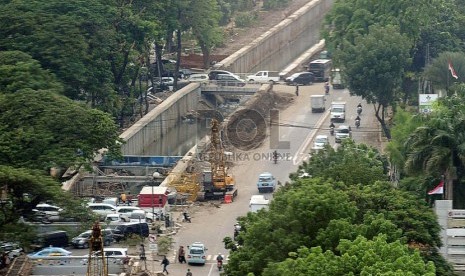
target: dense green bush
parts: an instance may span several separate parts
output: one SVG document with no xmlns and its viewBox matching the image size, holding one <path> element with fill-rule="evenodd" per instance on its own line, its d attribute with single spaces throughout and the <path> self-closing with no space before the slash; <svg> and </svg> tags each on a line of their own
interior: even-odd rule
<svg viewBox="0 0 465 276">
<path fill-rule="evenodd" d="M 249 27 L 255 23 L 258 17 L 258 16 L 255 12 L 251 11 L 253 12 L 246 12 L 238 13 L 236 17 L 235 18 L 235 23 L 236 27 L 242 28 L 245 27 Z"/>
</svg>

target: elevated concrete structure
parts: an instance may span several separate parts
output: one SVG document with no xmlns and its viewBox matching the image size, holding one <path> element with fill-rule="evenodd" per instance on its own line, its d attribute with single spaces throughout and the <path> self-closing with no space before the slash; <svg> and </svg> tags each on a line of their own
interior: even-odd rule
<svg viewBox="0 0 465 276">
<path fill-rule="evenodd" d="M 272 70 L 279 71 L 285 67 L 288 63 L 296 58 L 320 40 L 320 29 L 324 16 L 331 7 L 334 1 L 332 0 L 313 0 L 277 25 L 273 27 L 251 43 L 227 58 L 216 64 L 214 68 L 219 68 L 237 73 L 242 73 L 253 72 L 261 70 Z"/>
<path fill-rule="evenodd" d="M 185 115 L 190 111 L 195 110 L 199 101 L 201 92 L 199 83 L 192 83 L 181 89 L 175 93 L 155 108 L 120 135 L 120 137 L 126 142 L 122 146 L 122 155 L 145 155 L 144 149 L 161 137 L 167 133 L 170 129 L 175 127 L 179 122 L 180 118 Z"/>
</svg>

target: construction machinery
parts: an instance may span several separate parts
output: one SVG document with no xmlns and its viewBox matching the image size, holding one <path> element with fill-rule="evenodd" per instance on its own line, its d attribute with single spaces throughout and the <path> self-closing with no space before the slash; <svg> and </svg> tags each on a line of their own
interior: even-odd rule
<svg viewBox="0 0 465 276">
<path fill-rule="evenodd" d="M 223 199 L 226 201 L 232 201 L 238 192 L 235 186 L 233 175 L 227 173 L 227 169 L 225 163 L 225 153 L 220 135 L 220 124 L 217 119 L 212 119 L 211 126 L 210 148 L 208 156 L 211 167 L 203 171 L 203 190 L 198 193 L 198 200 L 209 199 Z"/>
<path fill-rule="evenodd" d="M 105 258 L 104 253 L 104 240 L 102 234 L 101 228 L 98 222 L 95 222 L 92 228 L 92 234 L 89 240 L 89 253 L 87 267 L 87 271 L 86 276 L 108 276 L 108 269 Z"/>
</svg>

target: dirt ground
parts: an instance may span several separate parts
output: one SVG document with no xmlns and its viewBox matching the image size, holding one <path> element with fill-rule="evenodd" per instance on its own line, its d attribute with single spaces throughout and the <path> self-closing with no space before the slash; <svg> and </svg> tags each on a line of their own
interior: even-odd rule
<svg viewBox="0 0 465 276">
<path fill-rule="evenodd" d="M 261 10 L 262 1 L 259 1 L 257 8 L 259 11 L 259 18 L 254 26 L 246 28 L 238 28 L 231 24 L 225 28 L 225 46 L 223 47 L 214 49 L 212 53 L 211 60 L 214 61 L 220 61 L 250 43 L 272 27 L 276 25 L 310 1 L 308 0 L 292 0 L 288 8 L 279 10 L 269 11 Z M 202 56 L 190 54 L 192 55 L 181 57 L 181 63 L 182 67 L 189 68 L 202 68 L 203 64 L 202 60 Z"/>
</svg>

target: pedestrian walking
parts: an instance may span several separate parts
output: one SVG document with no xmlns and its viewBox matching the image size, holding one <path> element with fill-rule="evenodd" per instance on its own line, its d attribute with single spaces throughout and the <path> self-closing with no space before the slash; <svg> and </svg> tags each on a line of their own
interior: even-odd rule
<svg viewBox="0 0 465 276">
<path fill-rule="evenodd" d="M 183 246 L 180 246 L 179 250 L 178 251 L 178 259 L 179 263 L 187 263 L 185 257 L 185 251 Z"/>
<path fill-rule="evenodd" d="M 299 96 L 299 86 L 300 85 L 296 84 L 296 88 L 295 92 L 296 96 Z"/>
<path fill-rule="evenodd" d="M 192 271 L 191 273 L 190 269 L 188 269 L 186 275 L 187 276 L 193 276 Z"/>
<path fill-rule="evenodd" d="M 169 273 L 167 270 L 167 266 L 169 265 L 169 261 L 166 257 L 165 255 L 161 263 L 162 266 L 163 264 L 163 272 L 166 272 L 166 274 L 170 274 Z"/>
</svg>

